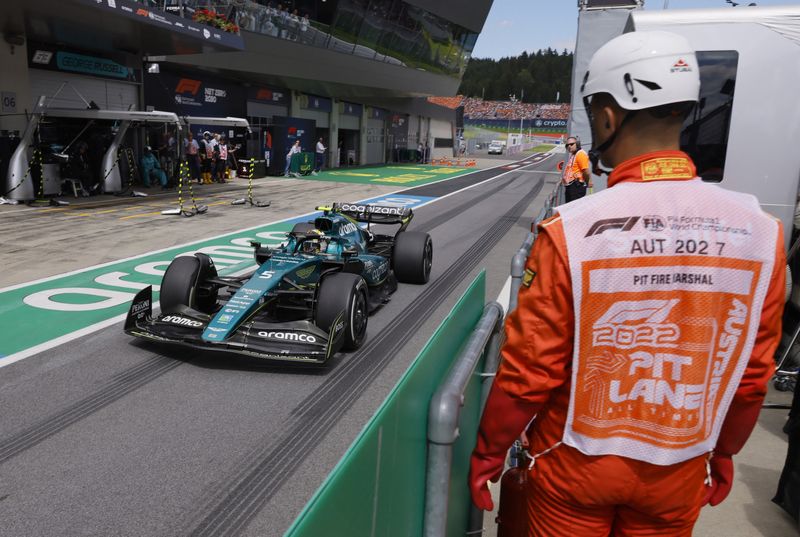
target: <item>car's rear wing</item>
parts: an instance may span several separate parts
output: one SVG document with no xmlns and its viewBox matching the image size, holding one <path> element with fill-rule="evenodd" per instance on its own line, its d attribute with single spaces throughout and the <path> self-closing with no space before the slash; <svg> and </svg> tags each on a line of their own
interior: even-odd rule
<svg viewBox="0 0 800 537">
<path fill-rule="evenodd" d="M 382 224 L 400 224 L 407 225 L 409 221 L 413 218 L 413 212 L 411 208 L 389 205 L 380 205 L 356 203 L 341 203 L 335 203 L 329 207 L 317 207 L 317 210 L 330 211 L 341 213 L 359 222 Z"/>
</svg>

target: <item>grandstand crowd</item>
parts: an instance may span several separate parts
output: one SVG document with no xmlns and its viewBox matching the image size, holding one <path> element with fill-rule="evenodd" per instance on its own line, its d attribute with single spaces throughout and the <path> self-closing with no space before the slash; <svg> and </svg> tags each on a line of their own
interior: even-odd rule
<svg viewBox="0 0 800 537">
<path fill-rule="evenodd" d="M 459 95 L 452 97 L 430 97 L 429 101 L 435 104 L 453 109 L 464 106 L 464 119 L 534 119 L 538 118 L 547 119 L 568 119 L 570 111 L 570 103 L 526 103 L 518 101 L 488 101 L 478 98 L 466 97 Z"/>
</svg>

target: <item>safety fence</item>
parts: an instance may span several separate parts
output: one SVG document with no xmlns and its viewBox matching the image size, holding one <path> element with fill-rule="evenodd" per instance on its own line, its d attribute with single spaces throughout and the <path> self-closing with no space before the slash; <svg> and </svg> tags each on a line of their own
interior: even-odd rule
<svg viewBox="0 0 800 537">
<path fill-rule="evenodd" d="M 470 374 L 465 386 L 465 374 L 471 367 L 480 368 L 481 360 L 475 360 L 475 350 L 483 345 L 488 325 L 491 334 L 495 334 L 503 311 L 496 305 L 485 306 L 485 273 L 481 272 L 472 283 L 385 401 L 286 533 L 287 537 L 316 537 L 321 535 L 396 536 L 422 535 L 425 524 L 437 527 L 447 526 L 447 535 L 464 535 L 467 527 L 470 505 L 466 480 L 468 466 L 480 415 L 481 378 Z M 445 460 L 449 458 L 451 471 L 446 473 L 441 466 L 436 470 L 438 489 L 426 496 L 426 471 L 430 441 L 426 437 L 426 430 L 430 432 L 427 403 L 437 394 L 439 400 L 451 405 L 437 414 L 447 418 L 442 426 L 435 428 L 435 437 Z M 436 390 L 445 378 L 448 385 L 464 386 L 463 398 Z M 448 412 L 459 411 L 455 423 Z M 478 337 L 473 332 L 476 326 L 483 328 Z M 458 433 L 452 432 L 453 425 L 458 426 Z"/>
<path fill-rule="evenodd" d="M 430 401 L 428 425 L 428 458 L 425 497 L 424 537 L 458 536 L 479 533 L 482 528 L 482 513 L 473 506 L 467 493 L 470 454 L 477 434 L 477 427 L 482 409 L 491 387 L 491 380 L 499 364 L 499 351 L 503 335 L 502 329 L 504 316 L 502 306 L 494 301 L 486 305 L 483 315 L 471 335 L 465 348 L 457 359 L 451 370 Z"/>
</svg>

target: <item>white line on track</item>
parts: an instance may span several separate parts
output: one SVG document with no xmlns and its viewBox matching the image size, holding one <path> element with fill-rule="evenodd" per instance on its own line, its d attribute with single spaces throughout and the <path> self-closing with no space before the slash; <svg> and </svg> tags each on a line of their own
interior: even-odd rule
<svg viewBox="0 0 800 537">
<path fill-rule="evenodd" d="M 509 313 L 509 309 L 511 286 L 511 276 L 509 276 L 506 281 L 498 296 L 496 300 L 503 308 L 506 315 Z"/>
<path fill-rule="evenodd" d="M 0 368 L 69 342 L 118 323 L 123 323 L 128 313 L 113 317 L 16 353 L 0 358 Z M 100 268 L 156 254 L 168 250 L 185 247 L 215 239 L 236 233 L 240 233 L 314 214 L 319 211 L 315 211 L 252 227 L 226 233 L 212 237 L 180 245 L 149 252 L 135 256 L 61 274 L 0 289 L 0 293 Z M 429 201 L 415 207 L 419 208 L 502 177 L 510 173 L 514 173 L 529 165 L 541 163 L 552 155 L 548 155 L 545 159 L 514 169 Z M 510 276 L 498 298 L 498 302 L 507 310 L 510 287 Z M 390 196 L 403 192 L 403 189 L 382 195 L 380 197 Z M 235 275 L 245 274 L 253 268 L 239 270 Z M 507 164 L 475 171 L 480 172 L 499 168 Z M 458 177 L 463 177 L 467 174 Z"/>
<path fill-rule="evenodd" d="M 0 368 L 4 367 L 39 353 L 69 342 L 92 333 L 116 324 L 124 322 L 127 315 L 126 313 L 111 318 L 64 335 L 46 342 L 13 354 L 0 358 Z"/>
</svg>

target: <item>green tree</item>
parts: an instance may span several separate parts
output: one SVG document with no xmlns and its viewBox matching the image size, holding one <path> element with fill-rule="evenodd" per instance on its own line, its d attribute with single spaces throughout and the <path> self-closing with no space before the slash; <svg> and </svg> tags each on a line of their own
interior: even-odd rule
<svg viewBox="0 0 800 537">
<path fill-rule="evenodd" d="M 565 49 L 561 53 L 549 47 L 532 53 L 525 52 L 515 57 L 505 57 L 498 60 L 475 58 L 471 59 L 462 78 L 459 93 L 471 97 L 483 97 L 488 100 L 507 100 L 512 93 L 525 102 L 553 102 L 559 92 L 561 102 L 569 102 L 571 98 L 571 78 L 573 59 L 573 54 Z"/>
</svg>

